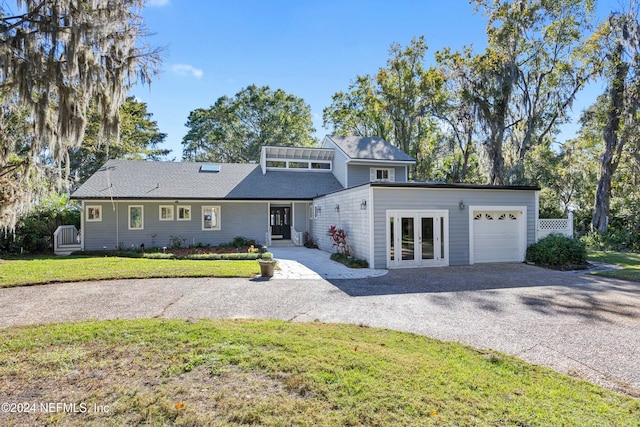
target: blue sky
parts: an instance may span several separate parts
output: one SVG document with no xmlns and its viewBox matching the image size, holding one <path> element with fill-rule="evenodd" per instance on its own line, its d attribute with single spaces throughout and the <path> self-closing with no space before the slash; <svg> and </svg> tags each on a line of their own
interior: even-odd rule
<svg viewBox="0 0 640 427">
<path fill-rule="evenodd" d="M 184 125 L 190 112 L 197 108 L 207 108 L 223 95 L 232 96 L 250 84 L 267 85 L 274 89 L 280 88 L 305 100 L 311 107 L 316 134 L 320 138 L 330 131 L 322 127 L 322 110 L 331 103 L 334 92 L 347 89 L 349 84 L 357 75 L 372 74 L 387 64 L 389 45 L 395 42 L 405 46 L 414 37 L 424 35 L 429 46 L 426 59 L 431 60 L 435 51 L 448 46 L 455 50 L 471 44 L 480 51 L 485 45 L 485 17 L 475 12 L 467 0 L 368 0 L 229 1 L 209 0 L 150 0 L 142 15 L 152 36 L 146 41 L 153 45 L 166 47 L 162 71 L 149 87 L 135 87 L 131 93 L 147 104 L 161 131 L 168 134 L 165 146 L 173 150 L 169 157 L 180 161 L 182 153 L 181 141 L 187 130 Z M 580 96 L 574 107 L 574 117 L 594 100 L 601 88 L 593 88 Z M 617 6 L 617 0 L 601 0 L 599 10 L 603 16 L 609 8 Z M 575 127 L 567 126 L 561 137 L 571 137 Z"/>
</svg>

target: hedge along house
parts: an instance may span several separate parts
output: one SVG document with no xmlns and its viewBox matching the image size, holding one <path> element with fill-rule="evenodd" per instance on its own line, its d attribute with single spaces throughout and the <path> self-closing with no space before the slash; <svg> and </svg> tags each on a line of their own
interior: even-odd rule
<svg viewBox="0 0 640 427">
<path fill-rule="evenodd" d="M 408 167 L 416 163 L 413 158 L 380 138 L 326 136 L 320 148 L 263 147 L 259 164 L 218 164 L 158 162 L 110 160 L 72 195 L 82 202 L 82 250 L 115 249 L 119 247 L 160 246 L 206 244 L 217 245 L 241 236 L 269 245 L 279 241 L 302 246 L 304 233 L 308 233 L 323 250 L 333 250 L 327 231 L 331 224 L 344 229 L 353 256 L 367 260 L 372 268 L 390 268 L 459 265 L 487 262 L 524 261 L 526 246 L 536 241 L 538 209 L 538 187 L 494 186 L 408 182 Z"/>
</svg>

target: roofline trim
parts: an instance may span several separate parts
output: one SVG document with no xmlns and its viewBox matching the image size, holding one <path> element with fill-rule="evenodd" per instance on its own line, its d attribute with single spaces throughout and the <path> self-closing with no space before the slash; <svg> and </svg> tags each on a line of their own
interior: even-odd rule
<svg viewBox="0 0 640 427">
<path fill-rule="evenodd" d="M 371 182 L 367 183 L 373 187 L 405 188 L 417 188 L 440 189 L 465 189 L 488 190 L 511 190 L 534 191 L 538 191 L 542 188 L 535 186 L 498 185 L 480 184 L 448 183 L 434 183 L 412 182 Z"/>
<path fill-rule="evenodd" d="M 414 160 L 387 160 L 377 159 L 355 158 L 350 158 L 344 163 L 349 163 L 358 165 L 363 164 L 361 165 L 374 164 L 387 164 L 387 165 L 395 163 L 399 165 L 404 166 L 418 163 Z"/>
<path fill-rule="evenodd" d="M 291 202 L 312 202 L 314 198 L 322 196 L 319 194 L 311 198 L 290 198 L 286 199 L 280 198 L 197 198 L 189 197 L 191 198 L 169 197 L 165 198 L 123 197 L 122 198 L 118 197 L 109 198 L 101 197 L 77 197 L 71 196 L 71 200 L 88 201 L 102 201 L 109 202 L 113 201 L 122 202 L 146 202 L 150 203 L 159 202 L 176 201 L 181 204 L 189 202 L 201 202 L 212 201 L 223 202 L 227 201 L 232 202 L 272 202 L 276 201 Z"/>
</svg>

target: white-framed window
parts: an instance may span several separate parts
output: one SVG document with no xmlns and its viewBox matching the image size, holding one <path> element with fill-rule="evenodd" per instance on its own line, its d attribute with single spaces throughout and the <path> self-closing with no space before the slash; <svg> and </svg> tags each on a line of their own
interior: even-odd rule
<svg viewBox="0 0 640 427">
<path fill-rule="evenodd" d="M 374 182 L 375 181 L 382 181 L 395 182 L 395 169 L 391 168 L 370 168 L 370 181 Z"/>
<path fill-rule="evenodd" d="M 220 230 L 221 219 L 220 210 L 220 206 L 202 206 L 202 230 Z"/>
<path fill-rule="evenodd" d="M 90 222 L 98 222 L 102 221 L 102 206 L 100 205 L 87 205 L 86 208 L 86 214 L 85 221 Z"/>
<path fill-rule="evenodd" d="M 191 206 L 185 205 L 178 205 L 177 208 L 177 220 L 180 221 L 190 221 L 191 219 Z"/>
<path fill-rule="evenodd" d="M 141 205 L 130 205 L 128 208 L 128 230 L 138 230 L 144 228 L 144 207 Z"/>
<path fill-rule="evenodd" d="M 159 210 L 159 220 L 162 221 L 172 221 L 174 218 L 174 206 L 172 205 L 160 205 Z"/>
</svg>

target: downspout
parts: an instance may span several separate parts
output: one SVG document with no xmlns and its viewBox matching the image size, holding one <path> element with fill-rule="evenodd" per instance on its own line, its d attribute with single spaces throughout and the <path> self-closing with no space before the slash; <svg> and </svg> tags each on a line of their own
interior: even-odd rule
<svg viewBox="0 0 640 427">
<path fill-rule="evenodd" d="M 115 204 L 116 218 L 116 242 L 115 249 L 118 249 L 119 245 L 119 202 L 116 202 Z"/>
<path fill-rule="evenodd" d="M 538 241 L 539 231 L 539 203 L 540 191 L 538 190 L 536 191 L 535 192 L 534 213 L 534 222 L 535 226 L 534 233 L 534 243 Z"/>
<path fill-rule="evenodd" d="M 85 219 L 84 213 L 85 209 L 84 200 L 82 200 L 81 203 L 81 221 L 80 225 L 81 229 L 80 228 L 81 235 L 80 233 L 81 241 L 81 250 L 84 251 L 85 249 Z"/>
<path fill-rule="evenodd" d="M 368 203 L 369 215 L 369 230 L 370 239 L 369 246 L 370 244 L 369 253 L 369 264 L 372 268 L 376 268 L 375 263 L 375 235 L 374 218 L 373 187 L 369 183 L 369 199 Z M 386 254 L 386 248 L 385 251 Z"/>
</svg>

